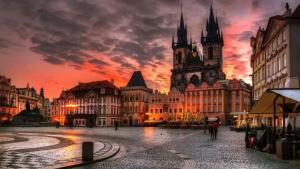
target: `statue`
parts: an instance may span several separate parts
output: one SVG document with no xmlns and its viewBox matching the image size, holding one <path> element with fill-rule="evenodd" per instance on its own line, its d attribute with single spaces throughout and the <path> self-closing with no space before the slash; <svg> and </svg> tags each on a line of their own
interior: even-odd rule
<svg viewBox="0 0 300 169">
<path fill-rule="evenodd" d="M 30 104 L 28 99 L 26 102 L 26 111 L 29 112 L 30 110 Z"/>
</svg>

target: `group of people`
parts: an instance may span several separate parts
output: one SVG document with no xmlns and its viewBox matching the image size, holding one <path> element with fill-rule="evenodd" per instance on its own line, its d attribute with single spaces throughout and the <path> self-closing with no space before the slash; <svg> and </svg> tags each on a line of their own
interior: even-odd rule
<svg viewBox="0 0 300 169">
<path fill-rule="evenodd" d="M 213 140 L 217 139 L 217 135 L 219 124 L 219 122 L 218 121 L 214 121 L 212 122 L 208 122 L 209 130 L 210 136 L 211 134 L 211 139 Z"/>
</svg>

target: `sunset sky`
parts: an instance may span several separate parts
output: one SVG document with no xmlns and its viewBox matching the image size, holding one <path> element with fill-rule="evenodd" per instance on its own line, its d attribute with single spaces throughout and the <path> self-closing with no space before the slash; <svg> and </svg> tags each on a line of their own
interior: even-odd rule
<svg viewBox="0 0 300 169">
<path fill-rule="evenodd" d="M 61 90 L 71 88 L 79 82 L 114 79 L 117 86 L 125 86 L 133 71 L 141 70 L 149 87 L 163 91 L 168 91 L 169 87 L 172 61 L 171 38 L 176 31 L 180 15 L 180 0 L 91 0 L 87 1 L 75 0 L 0 0 L 0 74 L 12 79 L 12 83 L 18 87 L 25 87 L 27 83 L 38 89 L 43 87 L 48 98 L 58 97 Z M 254 35 L 259 26 L 266 27 L 268 17 L 277 14 L 283 14 L 285 2 L 289 2 L 293 11 L 299 0 L 213 0 L 213 7 L 215 14 L 218 18 L 221 29 L 224 35 L 225 44 L 223 50 L 224 70 L 228 78 L 240 78 L 250 83 L 251 70 L 249 61 L 251 52 L 249 38 Z M 204 29 L 209 10 L 212 0 L 183 0 L 183 12 L 185 21 L 188 26 L 188 35 L 198 43 L 200 39 L 201 29 Z M 198 49 L 202 48 L 199 44 Z"/>
</svg>

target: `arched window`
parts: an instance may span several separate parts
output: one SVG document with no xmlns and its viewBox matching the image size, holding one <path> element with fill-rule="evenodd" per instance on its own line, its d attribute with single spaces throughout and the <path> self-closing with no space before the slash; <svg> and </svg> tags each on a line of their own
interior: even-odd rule
<svg viewBox="0 0 300 169">
<path fill-rule="evenodd" d="M 210 47 L 208 49 L 208 58 L 211 59 L 213 58 L 213 49 L 214 48 Z"/>
<path fill-rule="evenodd" d="M 180 51 L 178 54 L 178 63 L 181 63 L 182 61 L 182 53 Z"/>
<path fill-rule="evenodd" d="M 200 81 L 197 75 L 193 75 L 190 79 L 190 82 L 196 86 L 198 86 L 200 83 Z"/>
</svg>

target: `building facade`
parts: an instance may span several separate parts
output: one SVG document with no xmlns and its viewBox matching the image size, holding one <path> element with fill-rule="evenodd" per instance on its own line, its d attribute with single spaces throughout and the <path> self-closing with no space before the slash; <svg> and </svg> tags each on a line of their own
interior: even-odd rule
<svg viewBox="0 0 300 169">
<path fill-rule="evenodd" d="M 230 123 L 233 119 L 233 114 L 237 114 L 250 111 L 251 89 L 250 85 L 246 84 L 244 81 L 240 80 L 232 79 L 234 80 L 225 80 L 219 81 L 211 85 L 204 83 L 197 87 L 192 84 L 189 84 L 185 92 L 185 96 L 184 109 L 187 114 L 190 114 L 190 118 L 191 118 L 195 121 L 200 118 L 201 120 L 204 117 L 219 117 L 223 123 Z"/>
<path fill-rule="evenodd" d="M 18 98 L 17 91 L 16 87 L 11 84 L 11 79 L 7 78 L 4 76 L 0 76 L 0 123 L 8 120 L 13 116 L 17 114 L 17 108 Z"/>
<path fill-rule="evenodd" d="M 86 83 L 80 83 L 76 86 L 66 91 L 62 91 L 60 97 L 53 100 L 52 107 L 52 121 L 59 121 L 61 125 L 86 126 L 112 126 L 118 121 L 120 121 L 121 98 L 119 89 L 112 82 L 106 81 L 98 81 Z"/>
<path fill-rule="evenodd" d="M 133 126 L 142 125 L 146 118 L 146 113 L 148 110 L 148 106 L 149 98 L 152 93 L 152 89 L 148 88 L 146 84 L 142 74 L 140 71 L 135 71 L 137 72 L 134 72 L 128 83 L 125 87 L 121 87 L 122 103 L 122 125 L 129 126 Z"/>
<path fill-rule="evenodd" d="M 149 108 L 147 114 L 147 120 L 152 121 L 179 121 L 183 120 L 184 104 L 184 95 L 182 92 L 175 88 L 173 88 L 168 94 L 160 93 L 160 92 L 156 90 L 151 96 L 149 100 Z"/>
<path fill-rule="evenodd" d="M 30 103 L 30 107 L 31 109 L 37 107 L 38 103 L 38 95 L 35 89 L 35 88 L 29 86 L 29 83 L 26 84 L 28 85 L 24 88 L 17 88 L 18 96 L 18 112 L 22 112 L 21 111 L 26 109 L 26 102 L 28 101 Z"/>
<path fill-rule="evenodd" d="M 286 11 L 282 15 L 278 15 L 270 17 L 267 25 L 266 29 L 259 28 L 257 32 L 256 37 L 252 37 L 251 40 L 252 53 L 251 58 L 251 66 L 253 70 L 253 99 L 258 100 L 266 89 L 273 88 L 300 88 L 300 69 L 299 65 L 300 61 L 299 55 L 300 51 L 299 44 L 300 46 L 300 19 L 299 21 L 300 13 L 300 4 L 292 13 L 292 11 L 288 4 L 286 4 Z"/>
</svg>

